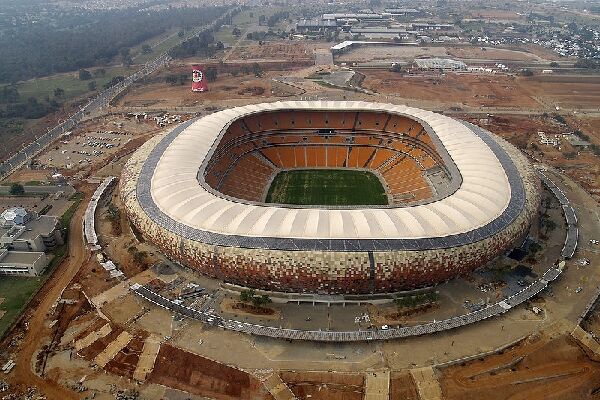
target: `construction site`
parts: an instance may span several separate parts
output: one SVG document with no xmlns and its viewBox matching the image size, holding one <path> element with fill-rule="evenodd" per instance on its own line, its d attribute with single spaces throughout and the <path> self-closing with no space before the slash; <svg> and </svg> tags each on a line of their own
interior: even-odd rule
<svg viewBox="0 0 600 400">
<path fill-rule="evenodd" d="M 479 46 L 361 46 L 340 55 L 329 54 L 332 43 L 318 40 L 300 41 L 288 39 L 232 45 L 210 58 L 175 59 L 124 90 L 105 107 L 92 113 L 2 180 L 2 185 L 40 181 L 54 184 L 49 177 L 60 174 L 82 197 L 67 222 L 68 254 L 28 299 L 0 342 L 0 398 L 5 399 L 299 399 L 367 400 L 390 399 L 594 399 L 600 397 L 600 312 L 599 297 L 600 183 L 600 76 L 576 73 L 524 76 L 518 72 L 525 66 L 550 62 L 552 57 L 542 51 L 483 48 Z M 180 124 L 230 108 L 274 101 L 372 101 L 423 108 L 474 124 L 507 140 L 556 186 L 541 186 L 541 206 L 528 233 L 529 250 L 522 256 L 504 254 L 472 272 L 437 285 L 425 299 L 411 294 L 409 301 L 356 301 L 336 304 L 313 297 L 303 302 L 266 292 L 273 302 L 257 306 L 241 300 L 242 288 L 200 274 L 165 255 L 129 219 L 119 190 L 124 166 L 144 143 L 160 140 Z M 419 327 L 488 308 L 546 278 L 548 272 L 559 271 L 541 290 L 509 310 L 465 326 L 408 337 L 375 341 L 370 332 Z M 216 324 L 204 317 L 276 329 L 318 332 L 359 332 L 368 338 L 357 342 L 283 339 Z M 460 59 L 469 65 L 505 63 L 511 71 L 483 72 L 395 70 L 386 66 L 393 61 L 408 65 L 423 56 Z M 192 65 L 217 68 L 218 74 L 205 93 L 190 91 Z M 569 257 L 563 257 L 572 224 L 578 227 L 578 240 Z M 44 208 L 49 200 L 18 198 L 25 206 Z M 16 199 L 0 193 L 0 212 Z M 199 313 L 196 319 L 176 311 L 178 305 Z M 69 208 L 65 200 L 55 204 L 58 217 Z M 0 292 L 0 320 L 7 303 Z M 576 225 L 564 208 L 567 204 L 576 215 Z M 143 288 L 159 297 L 153 299 L 134 288 Z M 189 76 L 181 85 L 168 77 Z M 505 18 L 507 14 L 476 14 L 472 15 Z M 170 309 L 158 301 L 168 299 Z"/>
</svg>

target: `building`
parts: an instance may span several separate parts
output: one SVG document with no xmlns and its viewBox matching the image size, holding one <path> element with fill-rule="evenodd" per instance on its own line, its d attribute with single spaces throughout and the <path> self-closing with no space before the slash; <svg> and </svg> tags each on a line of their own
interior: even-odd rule
<svg viewBox="0 0 600 400">
<path fill-rule="evenodd" d="M 388 8 L 384 9 L 384 14 L 386 13 L 391 15 L 394 16 L 415 16 L 421 14 L 421 11 L 411 8 Z"/>
<path fill-rule="evenodd" d="M 377 46 L 382 46 L 386 47 L 393 46 L 415 46 L 418 44 L 415 42 L 399 42 L 377 41 L 362 41 L 344 41 L 339 43 L 335 45 L 330 48 L 333 55 L 338 55 L 351 50 L 358 47 L 363 46 L 370 46 L 368 47 Z"/>
<path fill-rule="evenodd" d="M 360 22 L 364 23 L 383 22 L 386 18 L 382 14 L 374 13 L 335 13 L 331 14 L 323 14 L 321 19 L 326 20 L 335 21 L 337 25 L 342 25 L 358 23 Z"/>
<path fill-rule="evenodd" d="M 337 31 L 338 27 L 337 23 L 333 20 L 309 20 L 303 19 L 298 21 L 296 25 L 296 32 L 303 34 L 310 34 L 323 33 L 329 31 Z"/>
<path fill-rule="evenodd" d="M 507 251 L 525 238 L 540 203 L 539 179 L 528 161 L 513 145 L 478 127 L 432 112 L 398 105 L 347 101 L 300 102 L 290 101 L 231 108 L 182 124 L 165 136 L 149 140 L 126 162 L 119 190 L 129 219 L 145 239 L 173 259 L 204 275 L 238 285 L 270 290 L 319 294 L 358 294 L 383 293 L 427 287 L 472 271 Z M 390 202 L 385 206 L 298 206 L 264 202 L 274 175 L 280 170 L 322 168 L 370 170 L 378 174 Z"/>
<path fill-rule="evenodd" d="M 450 24 L 436 23 L 423 22 L 425 23 L 412 23 L 412 26 L 413 30 L 418 31 L 450 31 L 454 30 L 454 25 Z"/>
<path fill-rule="evenodd" d="M 45 252 L 63 243 L 61 234 L 57 227 L 57 218 L 53 216 L 42 216 L 31 219 L 23 225 L 13 225 L 9 227 L 0 227 L 0 247 L 11 250 L 24 251 Z"/>
<path fill-rule="evenodd" d="M 7 227 L 15 225 L 23 225 L 30 220 L 31 216 L 24 208 L 20 207 L 13 207 L 3 211 L 0 215 L 0 227 Z"/>
<path fill-rule="evenodd" d="M 403 37 L 408 37 L 409 33 L 405 29 L 401 28 L 375 27 L 367 27 L 363 28 L 351 28 L 351 33 L 354 35 L 358 35 L 362 36 L 366 38 L 373 39 L 386 38 L 391 39 Z"/>
<path fill-rule="evenodd" d="M 0 249 L 0 274 L 6 275 L 23 276 L 39 276 L 47 266 L 47 256 L 42 252 L 34 252 L 12 251 L 4 249 Z"/>
<path fill-rule="evenodd" d="M 456 71 L 467 71 L 467 65 L 463 62 L 450 59 L 434 58 L 428 58 L 424 59 L 414 59 L 414 66 L 419 69 L 424 70 L 433 70 Z"/>
<path fill-rule="evenodd" d="M 33 213 L 28 212 L 22 208 L 13 208 L 3 211 L 0 228 L 0 274 L 37 276 L 47 265 L 45 252 L 51 250 L 58 245 L 63 244 L 62 234 L 58 228 L 58 218 L 53 216 L 37 216 Z"/>
</svg>

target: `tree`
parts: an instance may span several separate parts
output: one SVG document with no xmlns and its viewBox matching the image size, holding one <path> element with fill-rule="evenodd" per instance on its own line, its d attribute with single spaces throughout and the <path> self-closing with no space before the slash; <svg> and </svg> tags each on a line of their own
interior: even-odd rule
<svg viewBox="0 0 600 400">
<path fill-rule="evenodd" d="M 103 68 L 99 68 L 94 72 L 94 76 L 98 77 L 102 77 L 105 76 L 106 72 L 107 71 Z"/>
<path fill-rule="evenodd" d="M 267 20 L 265 15 L 260 15 L 259 18 L 259 25 L 263 25 L 266 23 L 266 19 Z"/>
<path fill-rule="evenodd" d="M 263 73 L 263 71 L 259 63 L 254 62 L 256 63 L 253 63 L 252 68 L 253 72 L 256 77 L 261 77 Z"/>
<path fill-rule="evenodd" d="M 235 37 L 239 37 L 241 35 L 241 31 L 238 27 L 234 27 L 232 31 L 232 35 L 237 36 Z"/>
<path fill-rule="evenodd" d="M 121 82 L 124 81 L 125 78 L 122 76 L 115 76 L 117 77 L 113 77 L 109 82 L 104 85 L 105 88 L 108 88 Z"/>
<path fill-rule="evenodd" d="M 600 68 L 600 62 L 595 61 L 591 59 L 579 59 L 579 60 L 575 62 L 574 67 L 577 68 L 593 69 Z"/>
<path fill-rule="evenodd" d="M 267 295 L 256 295 L 255 289 L 245 289 L 240 292 L 239 298 L 241 302 L 247 303 L 251 303 L 255 307 L 260 307 L 264 305 L 272 302 L 271 298 Z"/>
<path fill-rule="evenodd" d="M 64 89 L 63 89 L 59 87 L 54 89 L 54 97 L 60 98 L 64 97 L 65 93 Z"/>
<path fill-rule="evenodd" d="M 133 254 L 133 261 L 139 264 L 144 265 L 146 264 L 146 259 L 148 255 L 149 254 L 145 251 L 137 251 Z"/>
<path fill-rule="evenodd" d="M 149 54 L 153 52 L 152 49 L 152 47 L 148 44 L 144 44 L 141 49 L 142 53 L 145 54 Z"/>
<path fill-rule="evenodd" d="M 133 62 L 132 57 L 131 57 L 129 48 L 122 48 L 120 52 L 121 59 L 123 64 L 126 66 L 130 66 Z"/>
<path fill-rule="evenodd" d="M 23 185 L 22 185 L 18 183 L 13 183 L 10 188 L 10 194 L 16 196 L 20 196 L 24 194 L 25 192 Z"/>
<path fill-rule="evenodd" d="M 245 302 L 251 302 L 252 300 L 255 296 L 255 290 L 253 289 L 245 289 L 240 292 L 240 301 Z"/>
<path fill-rule="evenodd" d="M 0 92 L 0 103 L 16 103 L 19 99 L 20 96 L 16 86 L 11 84 L 11 85 L 4 86 Z"/>
<path fill-rule="evenodd" d="M 184 36 L 184 31 L 182 30 L 181 29 L 178 33 L 178 37 L 181 38 L 185 37 Z"/>
<path fill-rule="evenodd" d="M 551 219 L 547 219 L 545 222 L 545 234 L 547 235 L 557 227 L 556 223 L 552 220 Z"/>
<path fill-rule="evenodd" d="M 256 296 L 253 302 L 254 305 L 257 306 L 261 306 L 272 302 L 271 298 L 267 295 L 262 295 L 260 296 Z"/>
<path fill-rule="evenodd" d="M 110 203 L 107 209 L 108 214 L 107 218 L 112 221 L 118 220 L 120 217 L 120 212 L 118 208 L 112 203 Z M 129 250 L 131 251 L 135 249 L 135 247 L 134 246 L 130 246 Z"/>
<path fill-rule="evenodd" d="M 88 70 L 84 69 L 80 69 L 79 72 L 79 79 L 82 80 L 88 80 L 92 78 L 92 74 Z"/>
<path fill-rule="evenodd" d="M 217 80 L 218 72 L 216 68 L 211 66 L 212 67 L 208 67 L 205 71 L 205 75 L 208 82 L 213 82 Z"/>
<path fill-rule="evenodd" d="M 523 76 L 530 77 L 528 76 L 533 76 L 533 71 L 529 69 L 522 69 L 521 71 L 521 75 Z"/>
<path fill-rule="evenodd" d="M 554 68 L 558 68 L 559 66 L 560 65 L 556 62 L 554 61 L 550 63 L 550 67 Z"/>
<path fill-rule="evenodd" d="M 87 86 L 89 91 L 95 91 L 97 89 L 97 85 L 96 81 L 90 81 Z"/>
<path fill-rule="evenodd" d="M 131 7 L 126 9 L 82 10 L 75 13 L 50 10 L 48 16 L 37 20 L 35 24 L 27 23 L 20 23 L 3 30 L 0 36 L 0 46 L 2 50 L 0 60 L 0 82 L 7 83 L 69 71 L 77 71 L 82 68 L 88 69 L 99 66 L 108 65 L 116 60 L 123 61 L 119 56 L 120 49 L 139 47 L 169 30 L 174 29 L 175 35 L 179 30 L 184 38 L 185 27 L 193 27 L 205 25 L 218 19 L 226 10 L 224 6 L 203 6 L 194 8 L 177 7 L 155 10 L 148 8 Z M 21 69 L 14 66 L 26 66 Z"/>
</svg>

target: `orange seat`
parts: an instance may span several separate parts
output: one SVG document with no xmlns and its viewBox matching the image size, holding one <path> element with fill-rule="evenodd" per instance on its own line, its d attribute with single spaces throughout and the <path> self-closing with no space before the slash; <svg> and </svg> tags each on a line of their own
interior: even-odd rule
<svg viewBox="0 0 600 400">
<path fill-rule="evenodd" d="M 380 167 L 391 157 L 395 155 L 395 152 L 392 151 L 387 149 L 381 148 L 377 148 L 377 149 L 376 153 L 371 162 L 369 168 L 372 169 L 376 169 Z"/>
<path fill-rule="evenodd" d="M 306 166 L 309 167 L 316 167 L 317 165 L 317 159 L 315 146 L 306 146 Z"/>
<path fill-rule="evenodd" d="M 295 161 L 295 166 L 299 168 L 300 167 L 306 167 L 307 165 L 306 161 L 305 146 L 295 146 L 293 147 L 294 151 Z"/>
</svg>

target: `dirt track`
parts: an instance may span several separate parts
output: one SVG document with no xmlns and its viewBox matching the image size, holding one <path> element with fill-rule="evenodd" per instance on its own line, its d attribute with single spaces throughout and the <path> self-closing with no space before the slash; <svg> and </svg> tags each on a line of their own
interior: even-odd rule
<svg viewBox="0 0 600 400">
<path fill-rule="evenodd" d="M 52 276 L 45 284 L 31 304 L 27 312 L 31 312 L 26 321 L 31 328 L 26 331 L 19 350 L 15 355 L 15 359 L 20 360 L 11 374 L 14 384 L 24 387 L 36 386 L 40 392 L 46 395 L 48 399 L 77 399 L 81 397 L 53 381 L 44 379 L 35 374 L 32 369 L 32 358 L 36 351 L 40 348 L 41 342 L 48 333 L 44 323 L 49 312 L 54 304 L 79 270 L 81 266 L 89 256 L 89 252 L 83 245 L 83 236 L 81 225 L 84 212 L 91 194 L 85 190 L 85 198 L 80 204 L 71 220 L 69 234 L 68 256 L 57 268 Z"/>
<path fill-rule="evenodd" d="M 539 399 L 587 399 L 597 398 L 593 393 L 600 385 L 600 367 L 588 358 L 572 340 L 565 337 L 552 340 L 542 339 L 524 345 L 520 345 L 503 353 L 447 369 L 443 372 L 442 385 L 445 399 L 469 399 L 473 398 L 490 399 L 532 400 Z"/>
</svg>

